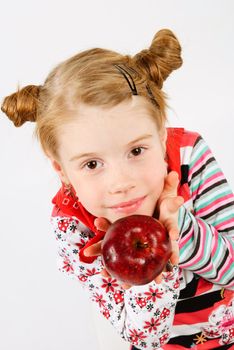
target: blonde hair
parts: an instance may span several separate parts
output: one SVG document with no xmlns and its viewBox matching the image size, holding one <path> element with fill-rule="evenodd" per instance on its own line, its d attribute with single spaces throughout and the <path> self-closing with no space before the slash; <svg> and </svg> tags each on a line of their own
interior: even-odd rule
<svg viewBox="0 0 234 350">
<path fill-rule="evenodd" d="M 29 85 L 6 97 L 3 102 L 1 109 L 18 128 L 27 121 L 36 121 L 36 134 L 45 153 L 49 153 L 58 158 L 57 150 L 59 145 L 58 128 L 72 118 L 79 103 L 108 108 L 132 98 L 132 92 L 123 76 L 115 65 L 123 67 L 129 72 L 134 82 L 138 95 L 145 97 L 148 108 L 155 119 L 159 128 L 166 122 L 166 96 L 161 89 L 165 80 L 171 72 L 182 65 L 181 47 L 175 35 L 167 28 L 156 33 L 149 48 L 141 51 L 134 56 L 124 55 L 106 49 L 96 48 L 84 51 L 63 62 L 53 69 L 41 86 Z"/>
</svg>

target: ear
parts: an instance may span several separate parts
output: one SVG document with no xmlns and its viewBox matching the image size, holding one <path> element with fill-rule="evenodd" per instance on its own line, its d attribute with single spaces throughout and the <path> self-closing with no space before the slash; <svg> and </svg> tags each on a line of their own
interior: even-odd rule
<svg viewBox="0 0 234 350">
<path fill-rule="evenodd" d="M 53 168 L 55 170 L 59 177 L 62 182 L 66 184 L 69 184 L 70 182 L 62 165 L 55 159 L 50 156 L 49 157 L 50 161 Z"/>
</svg>

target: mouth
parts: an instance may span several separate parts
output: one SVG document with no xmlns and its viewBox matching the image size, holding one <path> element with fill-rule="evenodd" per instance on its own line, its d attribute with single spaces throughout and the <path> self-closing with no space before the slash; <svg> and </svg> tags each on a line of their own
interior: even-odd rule
<svg viewBox="0 0 234 350">
<path fill-rule="evenodd" d="M 146 197 L 147 196 L 143 196 L 127 202 L 123 202 L 116 205 L 109 207 L 112 209 L 116 212 L 121 213 L 129 214 L 135 212 L 141 205 Z"/>
</svg>

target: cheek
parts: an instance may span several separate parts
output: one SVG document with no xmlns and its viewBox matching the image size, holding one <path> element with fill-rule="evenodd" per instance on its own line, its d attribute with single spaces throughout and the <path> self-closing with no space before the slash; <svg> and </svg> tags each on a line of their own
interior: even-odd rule
<svg viewBox="0 0 234 350">
<path fill-rule="evenodd" d="M 161 155 L 152 159 L 151 157 L 151 162 L 147 164 L 149 165 L 147 175 L 151 175 L 155 180 L 160 182 L 167 174 L 167 164 L 163 157 Z"/>
<path fill-rule="evenodd" d="M 80 182 L 81 183 L 77 183 L 74 187 L 76 194 L 79 199 L 79 200 L 82 204 L 84 203 L 88 203 L 90 202 L 93 197 L 94 199 L 94 193 L 90 187 L 85 185 Z"/>
<path fill-rule="evenodd" d="M 156 162 L 153 167 L 151 167 L 150 171 L 146 172 L 145 173 L 145 179 L 146 183 L 150 184 L 151 187 L 154 192 L 161 193 L 163 189 L 164 185 L 164 180 L 167 174 L 167 166 L 166 162 L 162 161 Z"/>
<path fill-rule="evenodd" d="M 93 184 L 80 180 L 81 181 L 76 181 L 73 186 L 75 190 L 77 196 L 79 200 L 82 204 L 91 214 L 96 215 L 96 211 L 99 204 L 100 205 L 103 193 L 97 185 L 96 182 Z"/>
<path fill-rule="evenodd" d="M 76 173 L 72 172 L 70 172 L 69 175 L 69 180 L 75 192 L 76 196 L 77 196 L 79 201 L 83 204 L 83 200 L 87 197 L 88 191 L 86 190 L 90 187 L 86 186 L 86 185 L 82 178 L 78 177 Z"/>
</svg>

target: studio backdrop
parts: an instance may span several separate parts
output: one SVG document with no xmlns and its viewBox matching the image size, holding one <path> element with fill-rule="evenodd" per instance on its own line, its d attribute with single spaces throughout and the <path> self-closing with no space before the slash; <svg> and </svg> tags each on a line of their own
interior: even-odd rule
<svg viewBox="0 0 234 350">
<path fill-rule="evenodd" d="M 233 190 L 234 188 L 234 167 L 233 162 L 234 134 L 234 41 L 233 0 L 199 0 L 195 1 L 177 0 L 147 0 L 143 1 L 119 0 L 80 1 L 71 0 L 65 1 L 45 0 L 37 1 L 23 0 L 19 1 L 9 0 L 0 3 L 1 20 L 0 24 L 1 56 L 0 72 L 1 86 L 0 96 L 1 100 L 21 87 L 30 84 L 42 84 L 48 73 L 55 65 L 82 50 L 94 47 L 103 47 L 129 54 L 134 54 L 143 49 L 148 47 L 155 33 L 162 28 L 169 28 L 176 34 L 182 45 L 184 62 L 181 68 L 173 73 L 165 83 L 164 90 L 168 96 L 168 114 L 169 126 L 181 126 L 201 133 L 213 151 Z M 4 350 L 82 350 L 111 350 L 129 349 L 129 345 L 121 340 L 107 320 L 97 314 L 81 287 L 77 282 L 64 277 L 57 269 L 56 263 L 57 247 L 49 221 L 52 208 L 51 200 L 59 188 L 60 182 L 34 136 L 34 124 L 28 123 L 16 129 L 3 113 L 0 113 L 0 159 L 1 163 L 0 236 L 0 262 L 1 276 L 0 299 L 0 348 Z"/>
</svg>

